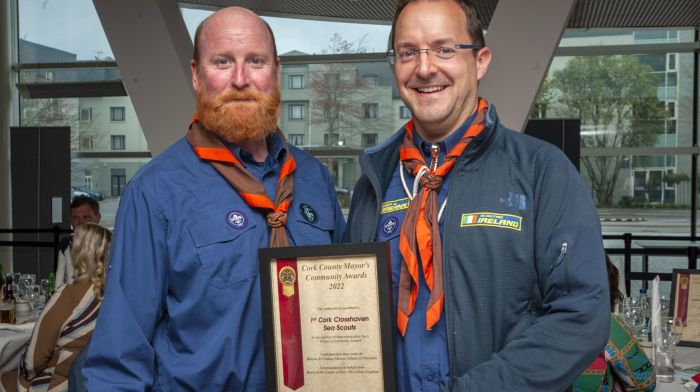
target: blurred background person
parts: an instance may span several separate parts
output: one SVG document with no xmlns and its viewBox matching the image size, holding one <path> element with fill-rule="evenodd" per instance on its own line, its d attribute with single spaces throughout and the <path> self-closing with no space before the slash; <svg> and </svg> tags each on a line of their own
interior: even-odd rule
<svg viewBox="0 0 700 392">
<path fill-rule="evenodd" d="M 103 295 L 111 234 L 109 230 L 96 224 L 88 223 L 79 225 L 75 230 L 70 253 L 72 257 L 76 277 L 74 281 L 60 287 L 45 306 L 34 328 L 30 342 L 20 361 L 19 369 L 2 375 L 0 388 L 4 391 L 45 391 L 56 392 L 68 390 L 68 376 L 72 363 L 91 338 Z"/>
<path fill-rule="evenodd" d="M 619 317 L 613 313 L 611 317 L 610 334 L 608 342 L 601 353 L 576 381 L 573 388 L 575 392 L 622 391 L 654 391 L 656 384 L 656 374 L 654 365 L 650 362 L 645 353 L 638 343 L 634 335 Z M 606 254 L 606 262 L 610 291 L 610 300 L 611 312 L 614 312 L 617 302 L 625 299 L 618 287 L 619 279 L 619 273 Z"/>
<path fill-rule="evenodd" d="M 100 224 L 101 217 L 99 203 L 94 199 L 88 196 L 78 195 L 72 201 L 70 207 L 70 220 L 73 231 L 82 225 L 88 223 Z M 73 237 L 72 235 L 63 238 L 59 245 L 59 251 L 57 269 L 55 273 L 55 287 L 59 287 L 66 283 L 72 283 L 74 278 L 74 272 L 73 265 L 71 261 L 70 248 Z"/>
</svg>

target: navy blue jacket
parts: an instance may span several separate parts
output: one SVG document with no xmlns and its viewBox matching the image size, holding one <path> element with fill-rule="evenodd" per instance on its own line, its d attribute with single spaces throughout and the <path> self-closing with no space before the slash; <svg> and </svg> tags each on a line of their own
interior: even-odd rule
<svg viewBox="0 0 700 392">
<path fill-rule="evenodd" d="M 600 225 L 596 209 L 577 172 L 562 152 L 550 144 L 502 127 L 494 107 L 490 106 L 484 131 L 472 141 L 452 170 L 444 219 L 443 260 L 445 299 L 450 375 L 449 390 L 470 391 L 561 391 L 568 388 L 606 344 L 609 332 L 609 293 Z M 403 129 L 383 144 L 368 150 L 359 158 L 363 173 L 355 188 L 344 240 L 354 242 L 370 242 L 375 240 L 381 202 L 398 161 L 399 146 L 405 135 Z"/>
</svg>

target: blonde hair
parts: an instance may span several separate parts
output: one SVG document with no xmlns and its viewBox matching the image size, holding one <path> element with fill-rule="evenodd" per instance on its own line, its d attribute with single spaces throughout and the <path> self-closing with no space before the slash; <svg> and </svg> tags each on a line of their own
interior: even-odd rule
<svg viewBox="0 0 700 392">
<path fill-rule="evenodd" d="M 101 299 L 103 297 L 109 254 L 109 248 L 112 236 L 111 231 L 97 224 L 88 223 L 82 225 L 75 229 L 74 236 L 71 247 L 71 253 L 72 261 L 76 274 L 76 281 L 81 282 L 88 281 L 92 283 L 97 296 Z"/>
</svg>

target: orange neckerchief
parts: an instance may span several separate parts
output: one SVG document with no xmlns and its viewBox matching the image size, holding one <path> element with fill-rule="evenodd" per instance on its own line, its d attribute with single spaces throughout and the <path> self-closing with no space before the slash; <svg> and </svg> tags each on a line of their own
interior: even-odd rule
<svg viewBox="0 0 700 392">
<path fill-rule="evenodd" d="M 199 123 L 197 114 L 195 115 L 186 136 L 188 141 L 199 158 L 208 161 L 231 185 L 249 206 L 262 210 L 266 214 L 267 224 L 271 227 L 270 242 L 271 247 L 289 246 L 289 241 L 284 227 L 287 220 L 287 212 L 291 204 L 293 196 L 293 178 L 292 174 L 296 166 L 295 161 L 281 132 L 277 131 L 284 141 L 286 154 L 277 183 L 277 190 L 274 204 L 267 194 L 263 185 L 253 176 L 249 173 L 241 163 L 226 147 L 221 140 L 212 133 L 208 131 Z"/>
<path fill-rule="evenodd" d="M 442 184 L 442 178 L 447 175 L 471 140 L 483 130 L 488 104 L 485 100 L 479 98 L 476 116 L 463 137 L 444 158 L 443 164 L 436 168 L 427 167 L 422 154 L 413 142 L 413 118 L 405 126 L 405 136 L 400 149 L 400 160 L 406 169 L 416 177 L 424 166 L 429 170 L 419 179 L 422 189 L 409 204 L 401 230 L 399 249 L 403 257 L 398 294 L 398 311 L 397 322 L 400 332 L 404 336 L 408 323 L 408 319 L 414 308 L 418 290 L 418 252 L 422 264 L 423 274 L 427 285 L 431 292 L 426 313 L 426 328 L 430 329 L 440 318 L 444 302 L 442 262 L 442 249 L 438 218 L 438 192 Z M 438 159 L 434 152 L 432 160 Z"/>
</svg>

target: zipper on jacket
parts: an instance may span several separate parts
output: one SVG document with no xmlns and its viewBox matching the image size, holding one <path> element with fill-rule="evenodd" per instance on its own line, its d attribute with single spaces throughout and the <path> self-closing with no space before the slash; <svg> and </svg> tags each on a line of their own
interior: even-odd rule
<svg viewBox="0 0 700 392">
<path fill-rule="evenodd" d="M 550 269 L 550 273 L 556 268 L 563 262 L 568 250 L 568 241 L 562 241 L 560 249 L 560 253 L 557 259 Z M 569 293 L 569 280 L 568 267 L 568 263 L 564 263 L 565 287 L 565 294 L 568 295 Z"/>
</svg>

